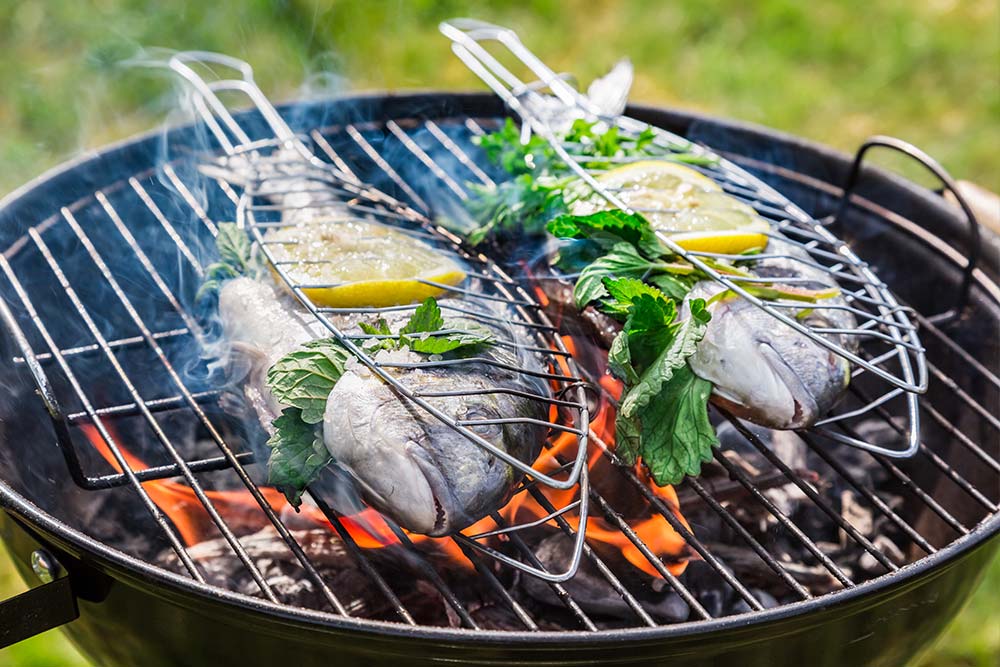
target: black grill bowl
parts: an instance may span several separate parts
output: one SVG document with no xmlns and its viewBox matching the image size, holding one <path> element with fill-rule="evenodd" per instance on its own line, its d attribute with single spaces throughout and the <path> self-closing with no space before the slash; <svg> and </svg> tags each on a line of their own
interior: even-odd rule
<svg viewBox="0 0 1000 667">
<path fill-rule="evenodd" d="M 30 320 L 18 308 L 10 285 L 0 274 L 0 297 L 7 305 L 8 321 L 0 330 L 0 533 L 25 581 L 38 585 L 31 555 L 44 548 L 64 568 L 63 576 L 0 608 L 0 638 L 11 639 L 63 623 L 79 613 L 63 630 L 98 665 L 310 665 L 483 664 L 670 664 L 700 666 L 743 665 L 903 665 L 938 635 L 965 601 L 999 547 L 1000 517 L 955 497 L 957 491 L 919 460 L 901 464 L 915 483 L 948 509 L 969 530 L 955 538 L 934 537 L 943 547 L 898 571 L 841 591 L 764 611 L 658 627 L 590 632 L 507 632 L 445 629 L 349 619 L 272 603 L 194 582 L 93 539 L 65 496 L 74 483 L 55 447 L 53 430 L 26 366 L 12 363 L 23 343 L 42 349 L 33 330 L 20 342 L 12 329 L 27 330 Z M 948 311 L 956 299 L 971 239 L 967 222 L 937 195 L 886 173 L 867 170 L 855 203 L 837 233 L 855 244 L 901 298 L 926 317 Z M 634 116 L 713 147 L 758 175 L 819 219 L 835 211 L 851 160 L 840 153 L 772 131 L 671 110 L 635 106 Z M 194 130 L 184 128 L 138 138 L 82 157 L 36 180 L 0 202 L 0 248 L 8 248 L 34 226 L 76 201 L 133 174 L 151 171 L 166 144 L 174 157 L 194 140 Z M 997 388 L 975 377 L 957 346 L 992 372 L 998 367 L 997 331 L 1000 320 L 996 237 L 985 235 L 979 268 L 963 318 L 922 334 L 931 360 L 941 372 L 996 415 Z M 297 128 L 321 128 L 346 120 L 360 122 L 407 118 L 496 117 L 504 114 L 497 100 L 487 95 L 417 94 L 295 104 L 281 108 Z M 997 433 L 962 412 L 952 418 L 993 457 L 997 456 Z M 936 455 L 952 464 L 963 463 L 962 454 L 946 432 L 928 426 L 925 437 Z M 962 478 L 996 503 L 997 475 L 965 465 Z M 930 398 L 948 396 L 953 389 L 932 378 Z M 929 520 L 927 531 L 943 530 Z M 73 252 L 71 244 L 53 252 Z"/>
</svg>

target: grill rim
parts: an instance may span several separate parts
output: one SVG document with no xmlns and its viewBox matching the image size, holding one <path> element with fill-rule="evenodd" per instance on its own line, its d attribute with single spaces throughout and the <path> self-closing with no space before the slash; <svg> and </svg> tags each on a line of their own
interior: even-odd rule
<svg viewBox="0 0 1000 667">
<path fill-rule="evenodd" d="M 995 539 L 1000 533 L 1000 513 L 974 526 L 973 530 L 934 553 L 891 573 L 887 573 L 847 589 L 761 611 L 753 611 L 707 620 L 697 620 L 656 626 L 600 630 L 533 631 L 523 630 L 512 631 L 408 625 L 400 623 L 340 616 L 333 613 L 292 607 L 208 585 L 161 568 L 102 543 L 52 517 L 0 481 L 0 507 L 47 533 L 46 538 L 61 547 L 67 542 L 89 557 L 98 556 L 99 562 L 85 564 L 118 581 L 138 575 L 146 582 L 165 587 L 182 595 L 201 596 L 201 604 L 222 602 L 237 605 L 241 611 L 265 615 L 265 620 L 280 620 L 300 622 L 306 630 L 324 629 L 357 632 L 374 636 L 460 642 L 492 640 L 502 645 L 560 644 L 597 645 L 609 641 L 662 640 L 720 633 L 732 630 L 751 630 L 785 621 L 800 620 L 812 613 L 835 610 L 863 598 L 903 591 L 964 557 L 972 556 L 979 548 L 1000 548 Z M 65 549 L 75 558 L 72 549 Z"/>
<path fill-rule="evenodd" d="M 400 623 L 341 616 L 332 613 L 283 605 L 206 584 L 162 568 L 100 542 L 46 513 L 0 479 L 0 508 L 41 530 L 76 559 L 96 560 L 95 568 L 118 580 L 136 579 L 163 586 L 183 595 L 201 596 L 202 602 L 235 604 L 244 612 L 258 613 L 272 621 L 280 618 L 301 623 L 303 629 L 327 628 L 388 637 L 454 641 L 492 640 L 500 644 L 560 644 L 594 645 L 621 640 L 657 640 L 708 635 L 733 629 L 750 630 L 842 606 L 866 596 L 905 590 L 936 570 L 973 553 L 1000 535 L 1000 513 L 988 517 L 935 553 L 857 585 L 810 599 L 782 604 L 776 608 L 716 618 L 648 627 L 633 627 L 593 632 L 585 630 L 547 631 L 506 631 L 407 625 Z M 334 103 L 384 105 L 388 102 L 413 106 L 416 119 L 429 112 L 428 102 L 446 110 L 458 105 L 466 115 L 499 115 L 506 111 L 491 94 L 421 90 L 402 93 L 371 92 L 326 100 L 293 100 L 277 106 L 280 112 L 296 107 Z M 151 130 L 89 151 L 48 170 L 0 199 L 0 213 L 41 187 L 51 187 L 58 180 L 84 171 L 88 164 L 107 159 L 111 153 L 163 136 L 165 132 L 191 130 L 190 124 Z M 850 156 L 824 145 L 756 124 L 719 118 L 674 108 L 630 104 L 629 112 L 661 126 L 666 119 L 712 123 L 820 153 L 850 163 Z M 961 271 L 960 250 L 908 218 L 894 216 L 900 219 L 884 218 L 886 222 L 932 247 L 944 260 Z M 1000 302 L 1000 287 L 986 272 L 994 267 L 988 255 L 974 276 L 973 285 Z M 865 167 L 893 184 L 926 200 L 931 194 L 906 180 L 877 168 Z M 987 234 L 984 239 L 997 242 Z"/>
</svg>

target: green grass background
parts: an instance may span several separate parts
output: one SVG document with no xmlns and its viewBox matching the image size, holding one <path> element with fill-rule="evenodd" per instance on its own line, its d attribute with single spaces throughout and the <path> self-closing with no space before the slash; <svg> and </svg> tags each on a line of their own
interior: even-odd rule
<svg viewBox="0 0 1000 667">
<path fill-rule="evenodd" d="M 871 133 L 893 134 L 911 140 L 938 158 L 955 175 L 1000 191 L 1000 11 L 997 0 L 688 0 L 612 2 L 572 0 L 413 1 L 409 2 L 277 0 L 235 3 L 177 0 L 167 2 L 51 0 L 47 2 L 0 0 L 0 192 L 5 192 L 73 154 L 160 124 L 173 105 L 169 79 L 147 68 L 123 67 L 122 60 L 157 56 L 156 47 L 217 50 L 250 60 L 265 91 L 278 99 L 379 88 L 483 88 L 453 56 L 435 26 L 443 18 L 465 14 L 510 25 L 556 69 L 574 72 L 583 82 L 604 72 L 618 57 L 631 56 L 638 72 L 632 98 L 757 122 L 850 150 Z M 971 603 L 920 665 L 995 667 L 1000 661 L 1000 565 L 997 561 Z M 0 667 L 60 667 L 86 664 L 57 632 L 0 651 Z M 24 589 L 0 557 L 0 598 Z"/>
</svg>

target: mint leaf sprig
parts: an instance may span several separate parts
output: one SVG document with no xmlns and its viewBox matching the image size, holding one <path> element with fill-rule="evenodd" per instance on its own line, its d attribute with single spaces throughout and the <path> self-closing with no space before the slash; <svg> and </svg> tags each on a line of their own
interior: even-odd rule
<svg viewBox="0 0 1000 667">
<path fill-rule="evenodd" d="M 322 424 L 330 394 L 344 373 L 351 352 L 333 337 L 309 342 L 279 359 L 266 373 L 266 383 L 273 396 L 278 402 L 288 406 L 273 423 L 274 433 L 266 443 L 271 450 L 268 463 L 268 483 L 282 491 L 291 505 L 297 508 L 301 503 L 301 494 L 332 461 L 323 441 Z M 367 334 L 375 337 L 361 347 L 372 355 L 382 349 L 392 350 L 406 348 L 418 354 L 464 354 L 494 342 L 495 338 L 487 328 L 465 321 L 449 321 L 444 318 L 435 298 L 429 297 L 415 309 L 408 321 L 394 334 L 383 317 L 372 323 L 359 323 L 360 328 Z"/>
<path fill-rule="evenodd" d="M 574 240 L 569 252 L 562 248 L 557 262 L 560 267 L 578 275 L 573 294 L 580 309 L 594 302 L 601 302 L 607 295 L 604 278 L 636 277 L 658 288 L 673 300 L 683 300 L 696 282 L 710 278 L 706 273 L 668 250 L 659 240 L 648 221 L 640 214 L 613 209 L 580 216 L 566 214 L 551 220 L 546 229 L 557 238 Z M 701 263 L 726 276 L 750 294 L 765 299 L 780 298 L 807 303 L 833 298 L 840 294 L 839 288 L 832 286 L 814 289 L 782 284 L 779 279 L 772 283 L 742 280 L 756 277 L 751 271 L 735 262 L 702 256 Z M 724 290 L 711 299 L 710 303 L 737 296 L 731 290 Z M 611 314 L 622 314 L 613 303 L 602 304 L 602 309 Z"/>
<path fill-rule="evenodd" d="M 677 484 L 686 476 L 699 474 L 702 462 L 712 459 L 712 447 L 718 442 L 708 417 L 707 404 L 713 385 L 693 374 L 687 362 L 704 335 L 711 316 L 701 298 L 689 302 L 689 317 L 678 322 L 676 303 L 659 290 L 633 278 L 605 278 L 605 287 L 619 311 L 628 313 L 624 326 L 611 345 L 608 361 L 609 371 L 624 384 L 616 418 L 616 452 L 628 465 L 642 461 L 658 485 Z"/>
<path fill-rule="evenodd" d="M 258 277 L 263 272 L 263 265 L 252 242 L 246 233 L 234 223 L 219 223 L 215 243 L 220 259 L 205 268 L 204 280 L 195 297 L 197 302 L 216 292 L 225 281 L 241 276 Z"/>
<path fill-rule="evenodd" d="M 629 465 L 640 461 L 648 468 L 654 481 L 661 485 L 678 483 L 687 475 L 698 475 L 702 463 L 710 459 L 717 439 L 708 417 L 707 405 L 713 384 L 695 375 L 688 362 L 704 336 L 711 318 L 707 305 L 736 296 L 732 290 L 723 290 L 710 300 L 688 299 L 688 318 L 678 322 L 678 311 L 696 282 L 709 278 L 705 273 L 668 250 L 656 236 L 645 217 L 612 209 L 585 216 L 564 215 L 550 221 L 546 228 L 555 236 L 574 240 L 572 258 L 591 257 L 578 272 L 573 294 L 579 309 L 594 304 L 597 309 L 624 323 L 609 349 L 608 370 L 624 384 L 616 420 L 616 452 Z M 783 298 L 808 303 L 838 295 L 837 287 L 814 290 L 779 284 L 741 281 L 754 275 L 745 268 L 723 260 L 704 258 L 703 262 L 759 298 Z M 567 268 L 569 255 L 560 250 L 560 267 Z"/>
</svg>

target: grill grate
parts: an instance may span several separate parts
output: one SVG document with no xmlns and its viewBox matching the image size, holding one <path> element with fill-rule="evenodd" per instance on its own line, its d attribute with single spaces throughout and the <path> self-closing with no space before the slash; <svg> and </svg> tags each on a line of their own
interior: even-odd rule
<svg viewBox="0 0 1000 667">
<path fill-rule="evenodd" d="M 199 187 L 178 161 L 128 177 L 70 204 L 30 228 L 26 236 L 0 257 L 9 305 L 0 299 L 0 314 L 16 336 L 24 356 L 14 361 L 27 365 L 36 377 L 54 420 L 63 452 L 79 484 L 98 491 L 123 485 L 136 494 L 193 579 L 204 582 L 204 576 L 174 526 L 152 500 L 141 482 L 179 474 L 194 491 L 212 522 L 269 601 L 281 601 L 210 496 L 202 475 L 213 470 L 229 470 L 253 497 L 259 513 L 276 530 L 323 598 L 327 610 L 346 617 L 354 614 L 307 555 L 284 519 L 270 507 L 251 470 L 253 456 L 230 439 L 209 409 L 218 393 L 193 384 L 178 368 L 172 350 L 192 345 L 199 328 L 181 296 L 182 281 L 168 274 L 180 256 L 187 275 L 202 275 L 197 249 L 242 198 L 224 183 L 211 182 L 210 206 L 203 207 Z M 854 587 L 861 580 L 834 562 L 807 527 L 796 524 L 767 490 L 791 484 L 825 517 L 823 525 L 842 530 L 846 539 L 874 558 L 886 574 L 899 569 L 891 554 L 868 538 L 832 506 L 815 479 L 809 479 L 738 422 L 724 415 L 746 445 L 767 461 L 771 468 L 751 473 L 717 450 L 714 459 L 732 480 L 688 479 L 678 489 L 689 504 L 702 504 L 734 533 L 733 542 L 749 548 L 774 580 L 781 582 L 795 599 L 808 600 L 825 590 L 781 557 L 779 545 L 761 542 L 740 522 L 738 497 L 757 505 L 813 556 L 817 565 L 837 582 L 835 589 Z M 401 154 L 411 154 L 436 176 L 444 173 L 443 188 L 461 199 L 466 178 L 489 182 L 491 177 L 478 165 L 471 136 L 496 123 L 496 119 L 459 117 L 426 121 L 412 118 L 312 129 L 309 134 L 318 150 L 317 155 L 346 173 L 392 185 L 419 212 L 428 212 L 429 193 L 415 190 L 395 167 Z M 952 456 L 921 442 L 912 462 L 898 463 L 880 454 L 860 454 L 882 467 L 912 502 L 926 507 L 945 528 L 944 532 L 913 524 L 911 516 L 860 481 L 827 435 L 803 433 L 805 446 L 829 465 L 831 476 L 847 484 L 927 555 L 970 530 L 969 512 L 958 512 L 962 502 L 942 492 L 941 484 L 979 506 L 978 519 L 997 512 L 996 489 L 971 483 Z M 769 604 L 735 569 L 727 549 L 702 541 L 634 471 L 618 464 L 613 451 L 595 432 L 588 433 L 592 451 L 609 462 L 611 473 L 640 494 L 649 511 L 663 517 L 703 562 L 710 574 L 746 603 L 748 610 L 762 610 Z M 967 354 L 939 327 L 916 314 L 928 345 L 951 351 L 961 371 L 954 379 L 930 363 L 930 377 L 977 415 L 995 443 L 1000 422 L 962 386 L 972 381 L 1000 389 L 996 376 Z M 596 512 L 642 554 L 691 610 L 691 618 L 709 619 L 714 617 L 683 577 L 676 577 L 632 528 L 625 514 L 593 485 L 585 492 Z M 313 497 L 357 564 L 403 624 L 417 625 L 414 615 L 397 593 L 397 584 L 361 545 L 320 493 Z M 475 566 L 483 582 L 526 630 L 537 630 L 541 620 L 509 592 L 506 567 L 493 567 L 464 541 L 458 544 Z M 126 445 L 108 424 L 125 417 L 138 417 L 146 424 L 168 464 L 136 469 L 125 455 Z M 589 542 L 582 545 L 582 557 L 624 601 L 636 626 L 659 625 L 634 588 Z M 417 568 L 467 628 L 479 627 L 463 591 L 453 590 L 425 553 L 398 533 Z M 88 475 L 75 452 L 81 426 L 97 427 L 121 468 L 121 474 Z M 187 460 L 161 423 L 175 414 L 200 423 L 220 455 Z M 996 474 L 999 462 L 928 397 L 919 403 L 924 415 L 951 435 L 959 451 L 967 452 Z M 135 350 L 151 353 L 160 371 L 153 380 L 166 372 L 178 391 L 153 390 L 150 380 L 120 361 Z M 155 298 L 115 276 L 111 247 L 142 268 L 158 292 Z M 599 627 L 564 583 L 549 582 L 548 587 L 581 629 L 596 631 Z M 124 395 L 108 397 L 80 378 L 78 366 L 94 362 L 125 387 Z M 576 531 L 536 487 L 523 489 L 553 514 L 557 527 L 569 536 Z M 109 287 L 121 309 L 101 309 L 88 284 Z M 543 567 L 531 548 L 514 532 L 510 544 L 531 567 Z M 926 489 L 914 472 L 927 467 L 941 472 L 941 481 Z M 882 422 L 906 431 L 886 404 L 872 411 Z M 150 240 L 137 233 L 146 216 L 161 230 Z M 867 438 L 848 424 L 838 424 L 848 438 Z M 156 238 L 169 238 L 173 245 L 165 249 L 155 246 Z M 74 318 L 72 340 L 62 321 Z M 67 263 L 75 251 L 88 262 Z M 174 317 L 158 317 L 164 303 Z M 192 219 L 201 229 L 180 224 Z M 446 169 L 445 159 L 459 166 Z M 228 211 L 217 202 L 230 201 Z"/>
</svg>

